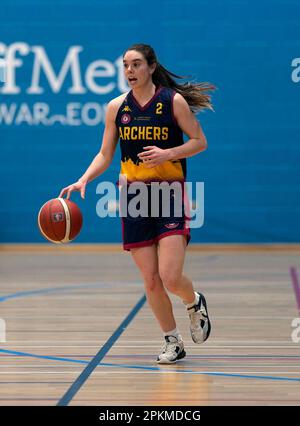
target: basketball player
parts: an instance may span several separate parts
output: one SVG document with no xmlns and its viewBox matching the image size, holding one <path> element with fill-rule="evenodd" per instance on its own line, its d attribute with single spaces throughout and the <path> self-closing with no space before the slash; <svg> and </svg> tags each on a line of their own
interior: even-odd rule
<svg viewBox="0 0 300 426">
<path fill-rule="evenodd" d="M 194 113 L 205 108 L 212 108 L 208 92 L 215 87 L 205 83 L 177 83 L 173 77 L 180 78 L 167 70 L 159 63 L 151 46 L 142 44 L 136 44 L 127 49 L 123 56 L 124 72 L 131 90 L 112 100 L 107 107 L 106 122 L 101 149 L 83 175 L 77 181 L 62 190 L 59 197 L 66 195 L 68 199 L 73 191 L 79 191 L 84 199 L 86 184 L 102 174 L 110 166 L 119 138 L 122 158 L 120 175 L 127 177 L 126 191 L 133 182 L 146 182 L 149 188 L 153 182 L 184 182 L 186 174 L 186 158 L 193 156 L 205 150 L 207 146 L 206 139 Z M 157 359 L 157 363 L 174 363 L 186 355 L 182 338 L 177 328 L 168 291 L 181 299 L 185 305 L 190 319 L 190 330 L 193 341 L 198 344 L 203 343 L 209 336 L 211 328 L 205 297 L 194 289 L 191 280 L 183 274 L 183 269 L 186 247 L 191 237 L 186 222 L 186 216 L 176 217 L 170 213 L 169 217 L 135 217 L 128 216 L 123 218 L 123 242 L 125 250 L 129 250 L 143 278 L 147 300 L 163 332 L 165 341 L 162 350 Z M 183 133 L 190 139 L 184 143 Z"/>
</svg>

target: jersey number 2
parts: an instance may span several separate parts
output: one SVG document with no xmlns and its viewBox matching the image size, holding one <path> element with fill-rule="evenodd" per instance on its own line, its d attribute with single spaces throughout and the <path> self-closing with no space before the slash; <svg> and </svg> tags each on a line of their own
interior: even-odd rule
<svg viewBox="0 0 300 426">
<path fill-rule="evenodd" d="M 163 104 L 161 103 L 157 103 L 156 108 L 156 114 L 162 114 L 162 108 Z"/>
</svg>

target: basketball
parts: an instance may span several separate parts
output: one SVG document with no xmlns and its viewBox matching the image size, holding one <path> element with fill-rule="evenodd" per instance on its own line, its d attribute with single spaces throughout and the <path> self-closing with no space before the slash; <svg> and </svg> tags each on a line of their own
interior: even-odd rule
<svg viewBox="0 0 300 426">
<path fill-rule="evenodd" d="M 46 239 L 54 243 L 67 243 L 75 239 L 80 232 L 82 225 L 82 214 L 76 203 L 67 199 L 61 198 L 56 198 L 48 201 L 41 207 L 38 216 L 38 226 L 41 233 Z"/>
</svg>

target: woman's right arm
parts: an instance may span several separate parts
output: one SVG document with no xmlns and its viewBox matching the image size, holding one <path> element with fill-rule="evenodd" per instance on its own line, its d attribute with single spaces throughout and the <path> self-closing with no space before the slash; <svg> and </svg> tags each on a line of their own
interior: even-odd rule
<svg viewBox="0 0 300 426">
<path fill-rule="evenodd" d="M 62 189 L 58 197 L 63 197 L 66 193 L 69 200 L 72 191 L 80 191 L 81 197 L 85 198 L 85 190 L 87 183 L 91 181 L 103 173 L 108 168 L 112 161 L 119 138 L 117 128 L 115 123 L 115 119 L 120 103 L 114 99 L 107 106 L 105 127 L 101 149 L 95 157 L 83 175 L 78 180 L 78 181 Z"/>
</svg>

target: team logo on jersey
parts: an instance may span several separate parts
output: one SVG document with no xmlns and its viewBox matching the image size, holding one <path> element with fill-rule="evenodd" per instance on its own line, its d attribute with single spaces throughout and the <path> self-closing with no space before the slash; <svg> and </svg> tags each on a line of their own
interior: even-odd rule
<svg viewBox="0 0 300 426">
<path fill-rule="evenodd" d="M 179 225 L 179 223 L 171 223 L 163 225 L 168 229 L 174 229 L 178 227 Z"/>
<path fill-rule="evenodd" d="M 128 124 L 131 120 L 131 116 L 128 114 L 123 114 L 121 118 L 121 122 L 124 124 Z"/>
<path fill-rule="evenodd" d="M 63 213 L 54 213 L 52 216 L 54 222 L 60 222 L 64 220 Z"/>
<path fill-rule="evenodd" d="M 132 111 L 129 106 L 125 106 L 122 111 L 123 113 L 123 111 L 126 112 L 132 112 Z"/>
</svg>

